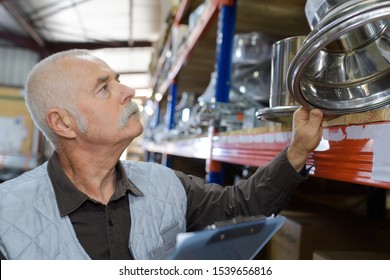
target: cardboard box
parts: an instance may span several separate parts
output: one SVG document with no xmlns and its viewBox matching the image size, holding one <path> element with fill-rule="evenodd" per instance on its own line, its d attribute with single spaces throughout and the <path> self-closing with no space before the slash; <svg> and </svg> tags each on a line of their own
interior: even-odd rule
<svg viewBox="0 0 390 280">
<path fill-rule="evenodd" d="M 267 259 L 278 260 L 287 260 L 312 259 L 314 251 L 326 250 L 339 251 L 386 251 L 390 252 L 390 225 L 373 221 L 353 215 L 340 214 L 336 213 L 322 213 L 292 212 L 286 211 L 281 213 L 287 218 L 286 222 L 270 241 L 267 246 Z"/>
<path fill-rule="evenodd" d="M 359 251 L 315 251 L 313 254 L 313 260 L 390 260 L 390 252 L 379 252 Z"/>
</svg>

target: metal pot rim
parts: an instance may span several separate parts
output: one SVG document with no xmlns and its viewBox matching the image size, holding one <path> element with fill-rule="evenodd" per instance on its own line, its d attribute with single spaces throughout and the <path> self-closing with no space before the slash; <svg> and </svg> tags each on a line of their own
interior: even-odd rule
<svg viewBox="0 0 390 280">
<path fill-rule="evenodd" d="M 292 61 L 287 74 L 287 85 L 290 92 L 299 103 L 307 108 L 318 108 L 327 114 L 338 114 L 360 112 L 378 108 L 387 104 L 390 99 L 390 84 L 388 88 L 381 88 L 379 80 L 384 77 L 389 77 L 390 59 L 381 73 L 376 73 L 375 84 L 371 84 L 372 79 L 368 78 L 359 83 L 359 81 L 334 84 L 330 83 L 326 85 L 330 98 L 332 93 L 336 94 L 340 92 L 346 96 L 354 92 L 360 98 L 355 98 L 342 100 L 335 98 L 326 100 L 317 94 L 317 83 L 307 83 L 311 79 L 315 81 L 316 77 L 307 77 L 307 70 L 309 67 L 316 67 L 321 71 L 329 71 L 329 65 L 321 65 L 322 61 L 316 61 L 317 64 L 313 66 L 313 59 L 328 45 L 347 33 L 366 24 L 376 21 L 389 18 L 390 14 L 390 1 L 372 0 L 360 2 L 352 1 L 353 5 L 346 7 L 344 4 L 344 9 L 338 8 L 324 17 L 306 38 L 302 46 Z M 358 92 L 360 88 L 368 88 L 373 92 Z M 388 29 L 376 39 L 378 41 L 383 39 L 383 34 L 390 35 L 385 32 L 390 31 Z M 344 71 L 351 71 L 354 69 L 347 69 Z"/>
</svg>

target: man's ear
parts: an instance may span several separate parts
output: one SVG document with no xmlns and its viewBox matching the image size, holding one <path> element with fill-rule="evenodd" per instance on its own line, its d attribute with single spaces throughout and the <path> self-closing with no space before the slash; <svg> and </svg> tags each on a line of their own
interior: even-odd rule
<svg viewBox="0 0 390 280">
<path fill-rule="evenodd" d="M 49 127 L 58 135 L 67 138 L 75 138 L 77 134 L 76 134 L 72 120 L 69 114 L 66 110 L 57 108 L 51 108 L 46 115 L 46 119 Z"/>
</svg>

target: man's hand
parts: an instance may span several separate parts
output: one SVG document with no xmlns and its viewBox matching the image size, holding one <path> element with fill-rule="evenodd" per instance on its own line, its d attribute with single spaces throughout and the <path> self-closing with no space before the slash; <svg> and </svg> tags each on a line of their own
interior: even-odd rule
<svg viewBox="0 0 390 280">
<path fill-rule="evenodd" d="M 310 154 L 318 145 L 322 137 L 322 125 L 323 115 L 322 111 L 318 109 L 314 109 L 310 111 L 301 107 L 294 112 L 293 119 L 293 133 L 291 142 L 287 150 L 287 157 L 290 163 L 294 168 L 297 172 L 301 171 L 306 162 L 307 159 Z"/>
</svg>

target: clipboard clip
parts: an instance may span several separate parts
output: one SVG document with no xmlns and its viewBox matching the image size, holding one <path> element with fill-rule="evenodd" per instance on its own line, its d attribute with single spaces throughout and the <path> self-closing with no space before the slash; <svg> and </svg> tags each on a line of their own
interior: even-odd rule
<svg viewBox="0 0 390 280">
<path fill-rule="evenodd" d="M 250 223 L 251 221 L 262 220 L 268 219 L 262 215 L 260 216 L 249 216 L 251 217 L 239 216 L 234 218 L 230 220 L 217 222 L 205 228 L 211 230 L 216 230 L 216 233 L 210 239 L 206 244 L 210 244 L 214 243 L 235 238 L 243 237 L 249 235 L 255 234 L 261 231 L 265 226 L 264 222 L 263 224 L 255 223 Z"/>
<path fill-rule="evenodd" d="M 257 215 L 255 216 L 239 216 L 232 218 L 234 219 L 219 221 L 215 222 L 215 223 L 208 226 L 204 229 L 214 229 L 220 227 L 231 225 L 238 224 L 251 221 L 267 219 L 267 217 L 263 215 Z"/>
</svg>

